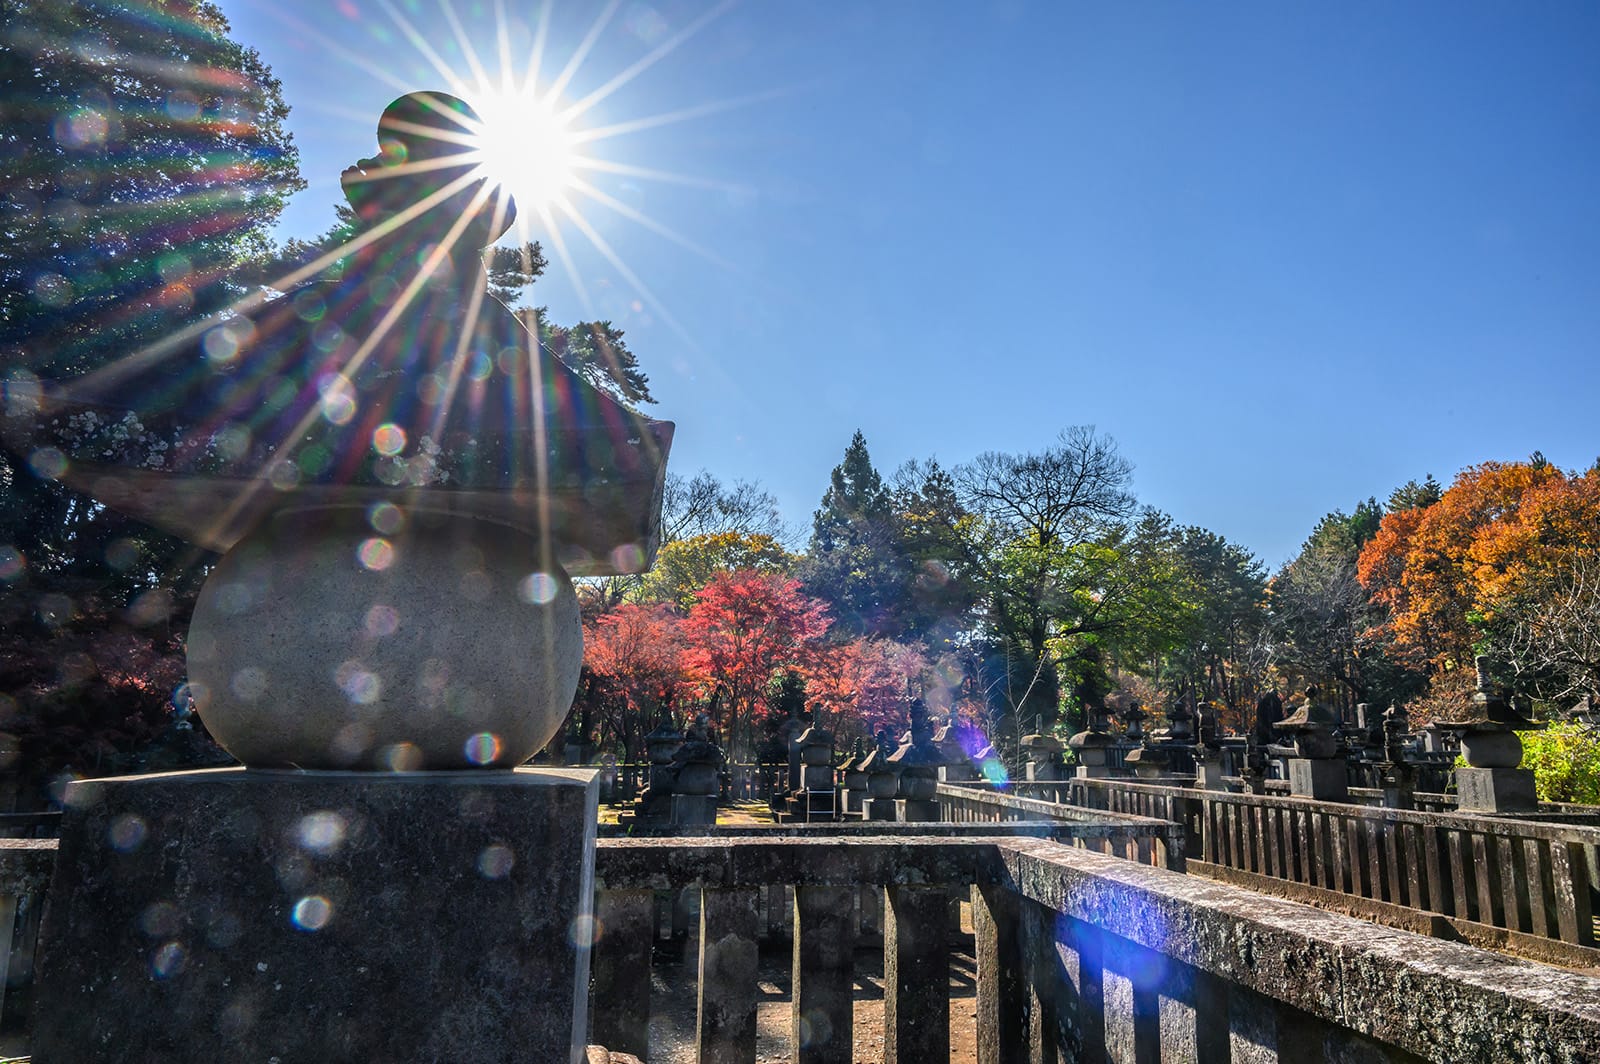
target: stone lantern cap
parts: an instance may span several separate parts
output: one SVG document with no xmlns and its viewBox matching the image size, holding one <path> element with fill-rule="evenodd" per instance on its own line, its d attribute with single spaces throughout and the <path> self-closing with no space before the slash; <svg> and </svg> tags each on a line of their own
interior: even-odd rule
<svg viewBox="0 0 1600 1064">
<path fill-rule="evenodd" d="M 224 553 L 275 513 L 288 509 L 397 507 L 405 513 L 465 517 L 531 534 L 550 546 L 554 562 L 576 576 L 644 572 L 655 557 L 671 423 L 646 418 L 597 388 L 553 356 L 517 315 L 486 293 L 480 254 L 512 224 L 514 204 L 478 174 L 466 131 L 480 122 L 464 102 L 442 93 L 412 93 L 390 104 L 378 126 L 383 153 L 347 169 L 342 183 L 360 221 L 343 254 L 273 279 L 281 295 L 247 297 L 231 311 L 88 375 L 61 382 L 9 379 L 0 439 L 38 469 L 107 505 L 206 549 Z"/>
<path fill-rule="evenodd" d="M 1060 753 L 1065 748 L 1062 742 L 1053 736 L 1040 733 L 1035 733 L 1022 737 L 1021 746 L 1034 754 L 1053 754 Z M 1093 733 L 1079 733 L 1083 734 L 1095 734 Z"/>
<path fill-rule="evenodd" d="M 900 764 L 892 762 L 892 754 L 879 747 L 874 750 L 859 762 L 857 770 L 871 774 L 898 774 L 901 768 Z"/>
<path fill-rule="evenodd" d="M 1167 765 L 1171 759 L 1166 751 L 1146 746 L 1140 746 L 1129 753 L 1124 759 L 1126 763 L 1136 766 L 1143 764 L 1149 764 L 1163 766 Z"/>
<path fill-rule="evenodd" d="M 1480 654 L 1475 660 L 1476 674 L 1476 690 L 1460 712 L 1453 714 L 1451 719 L 1437 719 L 1429 726 L 1436 729 L 1469 733 L 1480 732 L 1533 730 L 1541 728 L 1544 724 L 1527 719 L 1509 702 L 1494 692 L 1488 673 L 1488 657 Z"/>
<path fill-rule="evenodd" d="M 812 725 L 795 738 L 795 744 L 799 746 L 832 746 L 834 739 L 833 733 L 816 725 Z"/>
<path fill-rule="evenodd" d="M 1273 727 L 1278 730 L 1294 734 L 1305 731 L 1324 731 L 1331 732 L 1340 725 L 1341 721 L 1337 713 L 1328 706 L 1317 701 L 1317 688 L 1307 689 L 1305 702 L 1294 712 L 1282 720 L 1274 723 Z"/>
<path fill-rule="evenodd" d="M 922 744 L 907 742 L 887 757 L 887 762 L 902 770 L 910 768 L 931 768 L 945 763 L 938 749 L 930 743 Z"/>
<path fill-rule="evenodd" d="M 1117 744 L 1116 737 L 1105 731 L 1084 731 L 1075 734 L 1069 738 L 1066 745 L 1073 750 L 1080 750 L 1087 748 L 1109 747 Z M 1060 743 L 1052 738 L 1046 737 L 1038 737 L 1047 739 L 1055 744 L 1055 750 L 1059 751 L 1061 747 Z M 1023 742 L 1027 746 L 1027 739 Z"/>
</svg>

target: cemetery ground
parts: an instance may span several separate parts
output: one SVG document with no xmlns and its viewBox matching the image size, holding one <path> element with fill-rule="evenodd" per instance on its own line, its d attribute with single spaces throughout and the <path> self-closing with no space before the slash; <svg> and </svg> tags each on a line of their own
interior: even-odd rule
<svg viewBox="0 0 1600 1064">
<path fill-rule="evenodd" d="M 652 993 L 655 1001 L 650 1027 L 650 1060 L 654 1064 L 694 1064 L 696 1057 L 697 980 L 695 973 L 699 950 L 697 910 L 686 937 L 658 940 L 652 963 Z M 757 1064 L 790 1064 L 792 951 L 788 942 L 765 943 L 760 955 L 756 1051 Z M 976 1060 L 977 1029 L 975 987 L 976 975 L 970 906 L 963 904 L 960 936 L 952 936 L 949 990 L 951 1061 Z M 874 1064 L 884 1057 L 884 1013 L 883 956 L 880 947 L 861 945 L 855 952 L 854 1023 L 854 1061 L 858 1064 Z"/>
</svg>

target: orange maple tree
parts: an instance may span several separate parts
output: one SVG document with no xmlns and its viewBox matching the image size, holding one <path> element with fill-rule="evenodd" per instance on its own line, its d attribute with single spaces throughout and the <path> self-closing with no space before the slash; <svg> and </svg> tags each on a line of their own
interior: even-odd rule
<svg viewBox="0 0 1600 1064">
<path fill-rule="evenodd" d="M 1465 469 L 1438 501 L 1428 506 L 1388 513 L 1358 559 L 1358 577 L 1373 599 L 1387 609 L 1387 619 L 1372 635 L 1392 639 L 1396 651 L 1416 665 L 1445 670 L 1465 665 L 1507 604 L 1536 590 L 1542 577 L 1574 551 L 1600 551 L 1600 470 L 1574 476 L 1539 460 L 1513 463 L 1490 462 Z"/>
</svg>

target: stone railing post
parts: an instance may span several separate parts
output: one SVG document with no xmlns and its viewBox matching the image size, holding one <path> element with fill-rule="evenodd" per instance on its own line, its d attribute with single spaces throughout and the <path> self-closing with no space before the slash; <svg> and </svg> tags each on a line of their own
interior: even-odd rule
<svg viewBox="0 0 1600 1064">
<path fill-rule="evenodd" d="M 919 885 L 887 887 L 884 945 L 884 1002 L 885 1064 L 915 1064 L 949 1060 L 950 1051 L 949 1006 L 949 952 L 946 929 L 950 896 L 944 888 Z"/>
<path fill-rule="evenodd" d="M 598 890 L 595 905 L 595 919 L 600 930 L 592 957 L 592 1012 L 591 1041 L 613 1050 L 643 1057 L 647 1054 L 650 1005 L 650 960 L 655 934 L 655 898 L 651 889 Z"/>
<path fill-rule="evenodd" d="M 751 887 L 725 889 L 707 888 L 702 892 L 700 940 L 698 1024 L 698 1061 L 702 1064 L 753 1064 L 756 1051 L 756 998 L 758 972 L 759 889 Z"/>
<path fill-rule="evenodd" d="M 977 1064 L 1007 1064 L 1026 1059 L 1024 1036 L 1027 1019 L 1027 990 L 1024 982 L 1020 919 L 1020 898 L 1005 886 L 974 885 L 971 891 L 977 971 L 976 1004 Z"/>
<path fill-rule="evenodd" d="M 852 897 L 855 887 L 796 886 L 795 891 L 795 920 L 792 983 L 791 1032 L 796 1064 L 850 1064 L 853 1060 L 853 956 L 855 937 Z"/>
</svg>

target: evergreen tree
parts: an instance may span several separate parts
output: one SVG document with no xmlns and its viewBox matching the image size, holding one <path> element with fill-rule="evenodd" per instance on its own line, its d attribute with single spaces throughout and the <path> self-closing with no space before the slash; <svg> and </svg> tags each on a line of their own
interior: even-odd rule
<svg viewBox="0 0 1600 1064">
<path fill-rule="evenodd" d="M 177 0 L 161 5 L 132 0 L 4 0 L 0 17 L 0 362 L 11 381 L 75 376 L 146 350 L 233 303 L 270 249 L 269 229 L 291 193 L 302 187 L 279 84 L 255 51 L 230 39 L 227 20 L 210 0 Z M 26 559 L 28 580 L 100 587 L 116 582 L 122 595 L 159 580 L 189 552 L 182 545 L 34 473 L 30 463 L 9 454 L 0 458 L 0 540 Z"/>
<path fill-rule="evenodd" d="M 842 635 L 884 635 L 896 632 L 900 624 L 898 610 L 904 602 L 909 570 L 895 534 L 890 494 L 872 463 L 863 434 L 858 429 L 845 452 L 842 462 L 832 470 L 830 484 L 814 517 L 809 551 L 799 571 L 807 592 L 828 603 Z"/>
</svg>

